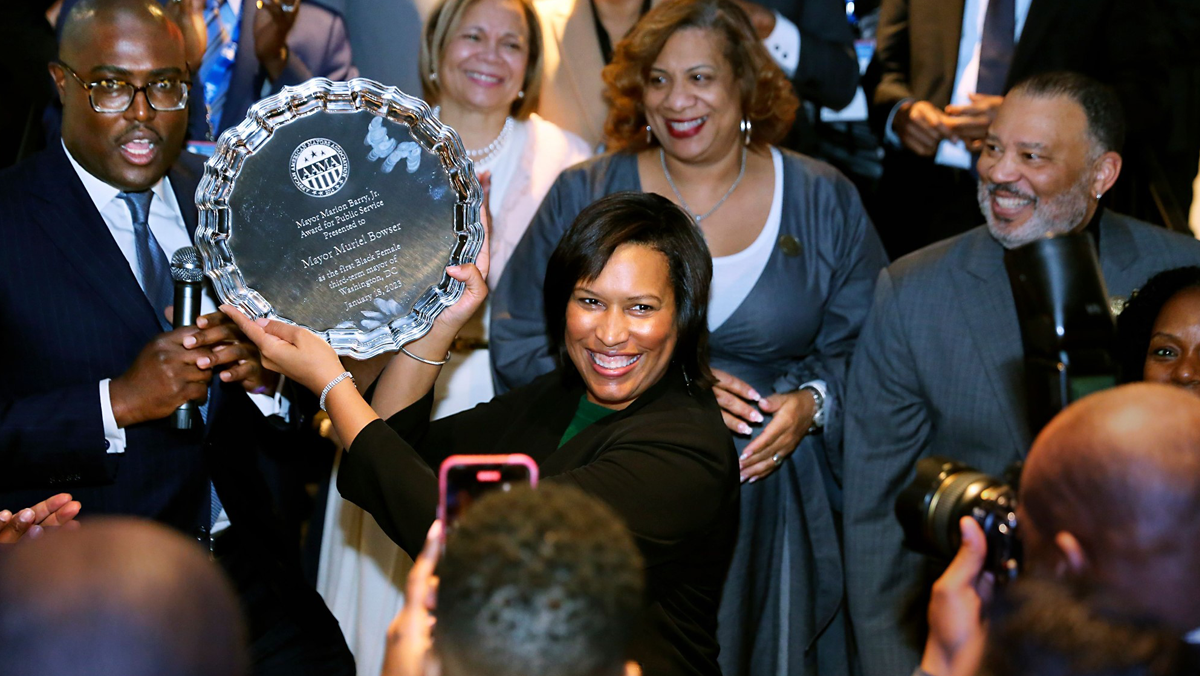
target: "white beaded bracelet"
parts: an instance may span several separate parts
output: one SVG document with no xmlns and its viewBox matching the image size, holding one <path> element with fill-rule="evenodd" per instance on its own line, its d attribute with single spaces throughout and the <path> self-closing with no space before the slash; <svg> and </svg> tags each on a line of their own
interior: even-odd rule
<svg viewBox="0 0 1200 676">
<path fill-rule="evenodd" d="M 326 398 L 329 392 L 337 385 L 344 380 L 349 378 L 353 384 L 356 382 L 351 373 L 347 371 L 337 376 L 326 385 L 320 393 L 319 406 L 321 410 L 326 411 Z"/>
</svg>

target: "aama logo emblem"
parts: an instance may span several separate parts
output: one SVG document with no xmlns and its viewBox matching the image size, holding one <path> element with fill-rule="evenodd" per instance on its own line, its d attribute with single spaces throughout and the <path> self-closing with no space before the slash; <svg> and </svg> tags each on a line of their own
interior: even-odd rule
<svg viewBox="0 0 1200 676">
<path fill-rule="evenodd" d="M 296 187 L 306 194 L 316 197 L 326 197 L 335 193 L 343 187 L 348 178 L 348 157 L 340 145 L 328 139 L 317 138 L 306 141 L 297 147 L 291 156 L 290 165 L 291 176 Z"/>
</svg>

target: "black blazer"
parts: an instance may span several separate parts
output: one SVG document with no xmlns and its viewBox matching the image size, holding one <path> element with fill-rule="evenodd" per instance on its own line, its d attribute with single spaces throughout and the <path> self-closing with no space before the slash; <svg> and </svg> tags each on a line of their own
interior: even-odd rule
<svg viewBox="0 0 1200 676">
<path fill-rule="evenodd" d="M 256 551 L 272 550 L 295 560 L 295 546 L 285 542 L 256 459 L 271 441 L 271 429 L 239 385 L 212 384 L 207 430 L 170 430 L 163 419 L 127 427 L 127 448 L 123 454 L 107 454 L 99 403 L 99 380 L 122 375 L 146 343 L 161 332 L 159 321 L 109 230 L 71 166 L 58 138 L 47 150 L 0 174 L 0 365 L 0 508 L 22 508 L 64 489 L 81 501 L 85 515 L 120 514 L 152 518 L 192 535 L 209 520 L 209 479 L 214 483 L 237 534 Z M 194 234 L 197 214 L 191 206 L 202 169 L 199 159 L 185 154 L 168 175 L 189 232 Z"/>
<path fill-rule="evenodd" d="M 561 448 L 557 445 L 575 412 L 584 390 L 576 374 L 556 371 L 471 410 L 430 423 L 431 395 L 393 416 L 387 423 L 378 420 L 364 428 L 343 458 L 337 484 L 342 495 L 370 512 L 389 536 L 415 557 L 435 516 L 438 493 L 436 470 L 444 458 L 455 453 L 526 453 L 538 463 L 543 481 L 571 484 L 605 501 L 625 520 L 646 561 L 648 604 L 641 619 L 647 630 L 638 632 L 632 657 L 643 663 L 646 674 L 720 674 L 717 663 L 716 622 L 720 593 L 735 542 L 738 516 L 738 464 L 732 442 L 712 393 L 688 386 L 681 372 L 674 368 L 628 407 L 588 426 Z"/>
</svg>

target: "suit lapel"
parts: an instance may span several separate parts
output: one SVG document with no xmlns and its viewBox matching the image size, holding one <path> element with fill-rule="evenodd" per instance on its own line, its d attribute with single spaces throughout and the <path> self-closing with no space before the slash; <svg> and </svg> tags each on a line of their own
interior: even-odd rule
<svg viewBox="0 0 1200 676">
<path fill-rule="evenodd" d="M 1027 448 L 1029 435 L 1025 407 L 1024 358 L 1023 345 L 1010 285 L 1004 268 L 1002 251 L 985 229 L 977 229 L 962 241 L 967 248 L 961 266 L 955 269 L 956 299 L 979 358 L 982 370 L 987 376 L 997 405 L 996 414 L 1005 419 L 1015 447 L 1022 449 L 1022 455 Z"/>
<path fill-rule="evenodd" d="M 1101 214 L 1099 249 L 1102 272 L 1105 280 L 1110 280 L 1114 288 L 1122 288 L 1118 283 L 1124 281 L 1129 269 L 1139 258 L 1139 254 L 1137 242 L 1127 224 L 1110 211 L 1106 210 Z M 1133 280 L 1128 288 L 1145 281 L 1144 279 Z"/>
<path fill-rule="evenodd" d="M 41 208 L 34 210 L 34 222 L 59 249 L 70 266 L 93 290 L 96 296 L 111 307 L 114 314 L 137 333 L 157 332 L 160 325 L 129 264 L 75 172 L 60 144 L 56 141 L 33 170 L 39 174 L 32 182 L 34 195 L 42 201 Z"/>
<path fill-rule="evenodd" d="M 195 204 L 195 194 L 200 179 L 195 170 L 182 162 L 177 162 L 168 173 L 170 184 L 178 205 L 189 236 L 189 241 L 194 242 L 198 218 L 198 214 Z"/>
<path fill-rule="evenodd" d="M 1015 48 L 1012 64 L 1010 66 L 1007 77 L 1009 87 L 1030 74 L 1029 67 L 1034 61 L 1055 16 L 1066 2 L 1062 0 L 1032 0 L 1020 38 Z"/>
<path fill-rule="evenodd" d="M 578 465 L 563 466 L 561 454 L 557 453 L 559 441 L 574 415 L 580 397 L 583 391 L 581 387 L 570 387 L 557 378 L 555 383 L 541 392 L 538 396 L 521 414 L 516 424 L 507 426 L 507 430 L 496 443 L 494 453 L 525 453 L 536 461 L 543 477 L 562 473 Z"/>
</svg>

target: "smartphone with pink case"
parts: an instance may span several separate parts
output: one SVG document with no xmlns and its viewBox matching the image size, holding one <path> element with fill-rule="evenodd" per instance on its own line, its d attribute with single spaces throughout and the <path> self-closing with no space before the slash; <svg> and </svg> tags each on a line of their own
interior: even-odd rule
<svg viewBox="0 0 1200 676">
<path fill-rule="evenodd" d="M 499 454 L 495 455 L 454 455 L 444 459 L 439 472 L 439 502 L 437 514 L 443 525 L 443 541 L 463 511 L 484 494 L 493 490 L 507 491 L 518 484 L 536 486 L 538 478 L 538 467 L 531 457 L 523 454 Z"/>
</svg>

